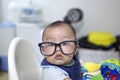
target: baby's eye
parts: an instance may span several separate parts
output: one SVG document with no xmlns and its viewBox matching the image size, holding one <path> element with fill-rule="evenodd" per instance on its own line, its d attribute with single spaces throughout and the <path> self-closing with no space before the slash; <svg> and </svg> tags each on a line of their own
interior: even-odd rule
<svg viewBox="0 0 120 80">
<path fill-rule="evenodd" d="M 69 45 L 69 43 L 68 42 L 64 42 L 60 45 Z"/>
<path fill-rule="evenodd" d="M 51 43 L 44 43 L 44 45 L 43 43 L 41 47 L 43 48 L 52 47 L 56 45 L 52 43 Z"/>
<path fill-rule="evenodd" d="M 55 46 L 55 44 L 51 43 L 49 43 L 48 46 Z"/>
</svg>

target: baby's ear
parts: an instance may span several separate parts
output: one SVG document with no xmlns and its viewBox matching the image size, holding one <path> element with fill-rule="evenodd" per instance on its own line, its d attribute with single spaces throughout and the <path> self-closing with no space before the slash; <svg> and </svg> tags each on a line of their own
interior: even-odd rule
<svg viewBox="0 0 120 80">
<path fill-rule="evenodd" d="M 81 46 L 77 45 L 77 51 L 81 48 L 79 47 Z"/>
<path fill-rule="evenodd" d="M 77 48 L 80 48 L 79 44 L 78 46 L 77 44 Z"/>
<path fill-rule="evenodd" d="M 78 54 L 79 48 L 80 50 L 79 44 L 76 49 L 75 55 Z"/>
</svg>

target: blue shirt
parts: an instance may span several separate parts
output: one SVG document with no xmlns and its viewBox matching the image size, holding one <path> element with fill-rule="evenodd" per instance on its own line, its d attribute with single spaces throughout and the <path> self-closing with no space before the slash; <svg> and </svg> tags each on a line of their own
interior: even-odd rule
<svg viewBox="0 0 120 80">
<path fill-rule="evenodd" d="M 41 65 L 45 66 L 49 65 L 53 66 L 51 65 L 56 66 L 62 69 L 67 72 L 72 80 L 81 80 L 80 73 L 81 73 L 80 70 L 80 63 L 77 57 L 75 56 L 73 57 L 74 63 L 74 64 L 70 66 L 59 65 L 55 65 L 50 63 L 45 59 L 42 61 Z"/>
</svg>

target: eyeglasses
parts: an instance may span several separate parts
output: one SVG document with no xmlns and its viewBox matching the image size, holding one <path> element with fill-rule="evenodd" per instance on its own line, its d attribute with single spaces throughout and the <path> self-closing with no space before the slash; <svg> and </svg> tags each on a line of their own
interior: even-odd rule
<svg viewBox="0 0 120 80">
<path fill-rule="evenodd" d="M 59 47 L 59 48 L 63 54 L 67 55 L 72 54 L 74 54 L 76 50 L 77 46 L 77 41 L 64 41 L 59 43 L 47 42 L 40 43 L 37 45 L 39 45 L 41 53 L 45 56 L 50 56 L 55 54 L 57 47 Z"/>
</svg>

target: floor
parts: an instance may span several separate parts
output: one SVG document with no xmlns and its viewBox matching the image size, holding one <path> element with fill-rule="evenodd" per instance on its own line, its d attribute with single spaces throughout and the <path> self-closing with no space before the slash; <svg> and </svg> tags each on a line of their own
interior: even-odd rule
<svg viewBox="0 0 120 80">
<path fill-rule="evenodd" d="M 0 80 L 8 80 L 8 72 L 0 72 Z"/>
</svg>

